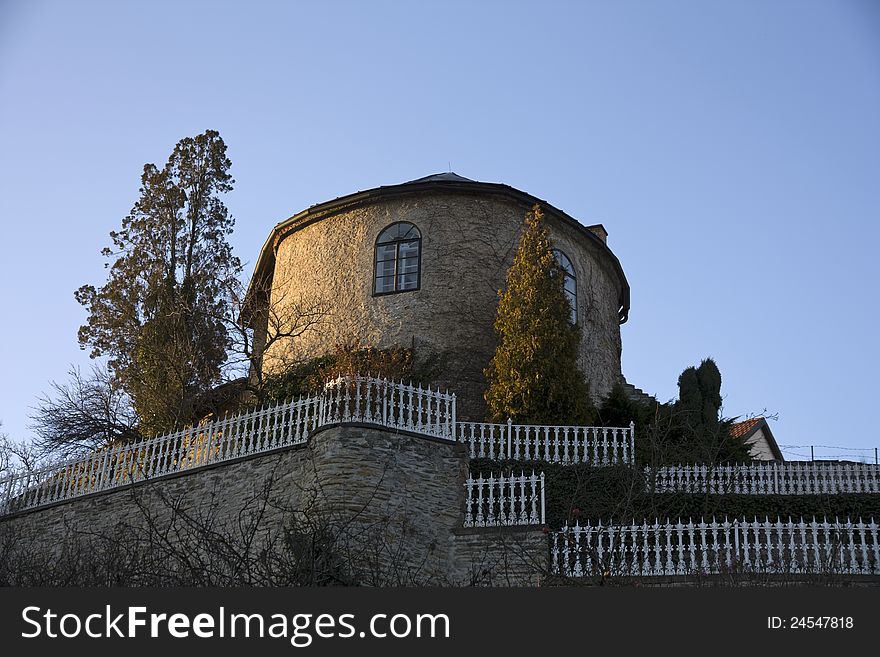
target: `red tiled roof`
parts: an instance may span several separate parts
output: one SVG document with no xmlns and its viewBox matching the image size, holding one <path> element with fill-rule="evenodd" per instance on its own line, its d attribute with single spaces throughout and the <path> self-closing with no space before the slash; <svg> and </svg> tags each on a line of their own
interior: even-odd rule
<svg viewBox="0 0 880 657">
<path fill-rule="evenodd" d="M 751 431 L 756 425 L 765 419 L 762 417 L 756 417 L 732 424 L 730 428 L 730 435 L 735 438 L 742 437 Z"/>
</svg>

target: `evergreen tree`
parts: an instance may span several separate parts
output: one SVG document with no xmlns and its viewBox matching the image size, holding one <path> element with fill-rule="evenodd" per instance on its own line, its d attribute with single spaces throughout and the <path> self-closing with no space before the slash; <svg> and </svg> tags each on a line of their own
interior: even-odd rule
<svg viewBox="0 0 880 657">
<path fill-rule="evenodd" d="M 138 414 L 142 433 L 160 432 L 193 420 L 193 402 L 197 396 L 218 381 L 229 342 L 225 321 L 229 321 L 230 305 L 227 295 L 242 267 L 227 240 L 235 222 L 218 196 L 233 189 L 225 143 L 217 131 L 209 130 L 193 138 L 186 138 L 177 143 L 164 168 L 151 164 L 144 165 L 140 197 L 118 231 L 111 232 L 113 247 L 104 249 L 104 257 L 115 258 L 106 283 L 98 289 L 88 284 L 78 289 L 75 296 L 89 311 L 88 322 L 79 329 L 80 346 L 91 349 L 91 357 L 106 356 L 117 383 L 128 393 Z"/>
<path fill-rule="evenodd" d="M 494 421 L 504 421 L 509 418 L 518 423 L 590 424 L 594 413 L 589 396 L 589 388 L 577 363 L 580 328 L 570 323 L 571 309 L 563 287 L 563 276 L 553 255 L 540 207 L 536 204 L 527 216 L 519 247 L 507 276 L 507 288 L 501 292 L 494 326 L 499 342 L 494 356 L 485 372 L 488 382 L 485 398 L 489 417 Z"/>
<path fill-rule="evenodd" d="M 679 398 L 673 409 L 674 429 L 683 452 L 679 458 L 687 461 L 716 463 L 749 460 L 749 448 L 743 441 L 730 436 L 731 421 L 721 417 L 721 374 L 713 359 L 707 357 L 697 368 L 689 367 L 683 371 L 678 380 Z"/>
<path fill-rule="evenodd" d="M 663 411 L 663 405 L 656 403 L 645 403 L 632 400 L 628 395 L 622 383 L 618 382 L 612 388 L 597 410 L 597 421 L 601 426 L 610 427 L 627 427 L 632 421 L 635 432 L 635 455 L 638 463 L 651 463 L 652 453 L 650 442 L 650 437 L 656 435 L 656 426 Z"/>
<path fill-rule="evenodd" d="M 675 408 L 683 417 L 689 426 L 701 432 L 708 431 L 715 429 L 719 421 L 722 402 L 720 391 L 721 387 L 721 376 L 716 364 L 710 357 L 702 361 L 698 368 L 689 367 L 684 370 L 678 379 L 679 393 L 679 398 Z"/>
<path fill-rule="evenodd" d="M 630 422 L 637 423 L 647 414 L 647 409 L 629 398 L 622 384 L 618 382 L 612 388 L 608 395 L 602 402 L 597 412 L 600 426 L 613 427 L 623 427 L 628 426 Z"/>
</svg>

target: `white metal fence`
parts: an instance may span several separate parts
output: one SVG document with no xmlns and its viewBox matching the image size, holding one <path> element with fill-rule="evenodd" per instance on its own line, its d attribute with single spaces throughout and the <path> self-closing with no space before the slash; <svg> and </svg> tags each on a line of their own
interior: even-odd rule
<svg viewBox="0 0 880 657">
<path fill-rule="evenodd" d="M 468 444 L 470 458 L 480 458 L 522 460 L 543 460 L 556 463 L 570 464 L 585 463 L 597 465 L 630 464 L 634 462 L 634 424 L 627 427 L 609 427 L 518 425 L 509 421 L 505 424 L 473 423 L 458 423 L 458 440 Z"/>
<path fill-rule="evenodd" d="M 684 465 L 668 466 L 646 471 L 648 489 L 657 492 L 672 492 L 763 495 L 768 494 L 797 495 L 801 494 L 846 493 L 880 493 L 880 466 L 871 464 L 816 462 L 773 462 L 726 466 Z"/>
<path fill-rule="evenodd" d="M 466 501 L 464 525 L 468 527 L 486 527 L 512 525 L 530 525 L 543 524 L 545 517 L 545 501 L 544 472 L 537 475 L 533 472 L 529 475 L 495 475 L 471 477 L 465 481 Z"/>
<path fill-rule="evenodd" d="M 140 481 L 304 442 L 318 424 L 320 398 L 306 398 L 258 409 L 132 444 L 99 450 L 85 457 L 66 461 L 35 470 L 13 474 L 0 481 L 0 513 L 9 513 L 105 490 Z"/>
<path fill-rule="evenodd" d="M 311 434 L 320 427 L 345 422 L 360 422 L 392 427 L 451 441 L 455 440 L 455 396 L 398 383 L 368 377 L 352 376 L 332 381 L 321 395 L 264 407 L 128 445 L 99 450 L 84 457 L 53 464 L 40 469 L 12 473 L 0 480 L 0 515 L 11 513 L 199 467 L 306 442 Z"/>
<path fill-rule="evenodd" d="M 748 521 L 744 519 L 717 522 L 714 518 L 708 522 L 658 522 L 628 525 L 575 525 L 553 533 L 551 544 L 551 569 L 554 574 L 569 577 L 622 576 L 662 576 L 736 573 L 801 574 L 880 574 L 880 533 L 875 521 L 781 520 Z"/>
<path fill-rule="evenodd" d="M 360 376 L 349 376 L 336 379 L 326 384 L 322 400 L 320 425 L 324 425 L 342 422 L 361 422 L 389 427 L 453 441 L 455 440 L 456 414 L 455 395 L 417 386 L 392 382 L 382 379 Z"/>
</svg>

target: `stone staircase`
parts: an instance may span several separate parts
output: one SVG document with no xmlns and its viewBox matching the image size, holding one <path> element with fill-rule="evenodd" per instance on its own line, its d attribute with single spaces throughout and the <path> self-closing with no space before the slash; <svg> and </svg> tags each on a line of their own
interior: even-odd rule
<svg viewBox="0 0 880 657">
<path fill-rule="evenodd" d="M 635 402 L 644 404 L 653 405 L 657 403 L 657 399 L 653 396 L 647 393 L 641 389 L 627 382 L 625 378 L 621 376 L 621 380 L 624 388 L 629 399 Z"/>
</svg>

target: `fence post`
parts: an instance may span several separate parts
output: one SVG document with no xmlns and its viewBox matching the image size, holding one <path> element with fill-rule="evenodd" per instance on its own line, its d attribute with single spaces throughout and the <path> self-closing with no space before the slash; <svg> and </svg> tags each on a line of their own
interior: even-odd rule
<svg viewBox="0 0 880 657">
<path fill-rule="evenodd" d="M 456 394 L 452 392 L 451 401 L 451 437 L 453 442 L 457 442 L 458 438 L 457 436 L 458 430 L 457 418 L 456 403 Z M 430 417 L 428 419 L 430 422 Z"/>
<path fill-rule="evenodd" d="M 740 557 L 739 526 L 739 520 L 735 519 L 732 524 L 733 526 L 734 543 L 735 551 L 735 557 L 737 569 L 741 567 L 741 564 L 739 563 Z"/>
<path fill-rule="evenodd" d="M 541 525 L 545 525 L 545 476 L 543 470 L 540 474 L 540 490 L 541 508 L 540 521 Z"/>
<path fill-rule="evenodd" d="M 387 379 L 383 379 L 383 383 L 381 387 L 383 404 L 382 407 L 382 426 L 387 426 L 388 404 L 388 388 Z"/>
<path fill-rule="evenodd" d="M 473 511 L 472 507 L 473 501 L 473 480 L 469 478 L 465 482 L 466 493 L 465 512 L 464 525 L 468 527 L 473 525 Z"/>
<path fill-rule="evenodd" d="M 634 421 L 631 421 L 629 427 L 630 430 L 629 435 L 629 457 L 628 464 L 635 464 L 634 449 L 634 427 L 635 429 Z"/>
<path fill-rule="evenodd" d="M 508 461 L 511 457 L 512 430 L 512 421 L 510 416 L 507 421 L 507 455 Z"/>
</svg>

